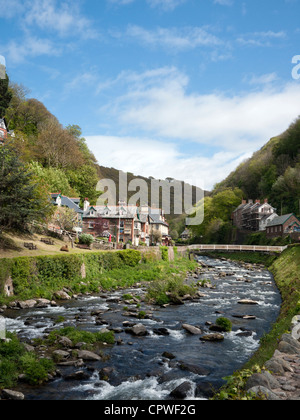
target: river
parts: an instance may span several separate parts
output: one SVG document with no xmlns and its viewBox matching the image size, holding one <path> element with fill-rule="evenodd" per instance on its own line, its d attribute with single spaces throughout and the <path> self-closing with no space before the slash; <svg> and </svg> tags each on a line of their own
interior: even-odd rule
<svg viewBox="0 0 300 420">
<path fill-rule="evenodd" d="M 110 292 L 107 296 L 81 296 L 77 299 L 62 303 L 58 307 L 17 311 L 10 311 L 6 314 L 8 330 L 17 332 L 20 337 L 27 340 L 40 337 L 51 330 L 71 325 L 89 331 L 98 331 L 104 327 L 117 328 L 115 336 L 121 344 L 105 347 L 104 352 L 107 357 L 105 362 L 90 362 L 83 368 L 88 374 L 88 379 L 80 381 L 66 381 L 64 377 L 78 369 L 73 367 L 59 367 L 62 377 L 54 380 L 41 387 L 22 387 L 27 400 L 162 400 L 169 399 L 171 391 L 186 381 L 192 385 L 186 399 L 207 399 L 211 389 L 218 389 L 224 382 L 223 378 L 230 375 L 245 364 L 259 347 L 259 341 L 264 334 L 270 331 L 280 312 L 281 298 L 271 273 L 262 268 L 250 268 L 234 262 L 199 256 L 198 260 L 206 266 L 205 271 L 198 278 L 190 277 L 190 281 L 209 279 L 214 288 L 200 288 L 205 296 L 195 301 L 186 301 L 184 305 L 171 305 L 164 308 L 152 306 L 153 318 L 139 320 L 124 315 L 124 303 L 117 300 L 127 293 L 141 297 L 145 295 L 145 287 Z M 182 328 L 182 323 L 197 326 L 205 333 L 209 333 L 207 322 L 215 322 L 220 315 L 229 318 L 233 324 L 233 330 L 225 335 L 224 342 L 204 342 L 199 339 L 199 335 L 191 335 Z M 123 321 L 143 324 L 147 329 L 149 334 L 144 337 L 134 337 L 124 331 Z M 104 325 L 98 326 L 91 311 L 103 310 Z M 105 367 L 112 368 L 107 382 L 102 380 L 99 371 Z M 258 302 L 258 305 L 242 305 L 237 302 L 242 299 L 250 299 Z M 172 353 L 175 358 L 171 360 L 163 356 L 164 352 Z M 142 301 L 140 310 L 149 311 L 149 306 Z M 243 319 L 238 316 L 253 315 L 256 319 Z M 58 317 L 63 317 L 63 324 L 54 324 Z M 205 374 L 194 370 L 195 366 L 206 370 Z M 163 328 L 166 335 L 158 335 L 159 328 Z"/>
</svg>

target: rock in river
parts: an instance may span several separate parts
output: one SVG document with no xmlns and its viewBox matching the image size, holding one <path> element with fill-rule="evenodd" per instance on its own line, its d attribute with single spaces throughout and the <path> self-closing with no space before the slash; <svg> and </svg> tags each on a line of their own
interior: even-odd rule
<svg viewBox="0 0 300 420">
<path fill-rule="evenodd" d="M 188 332 L 193 335 L 198 335 L 202 334 L 202 331 L 198 328 L 194 326 L 187 324 L 183 324 L 182 327 L 184 329 Z"/>
<path fill-rule="evenodd" d="M 148 332 L 146 328 L 143 324 L 136 324 L 132 328 L 128 328 L 127 327 L 126 332 L 131 334 L 135 336 L 144 336 L 148 335 Z"/>
<path fill-rule="evenodd" d="M 259 302 L 249 299 L 243 299 L 238 301 L 239 304 L 252 305 L 258 305 L 259 303 Z"/>
<path fill-rule="evenodd" d="M 200 340 L 205 341 L 222 341 L 224 340 L 224 336 L 222 334 L 216 333 L 215 334 L 211 334 L 205 335 L 200 338 Z"/>
</svg>

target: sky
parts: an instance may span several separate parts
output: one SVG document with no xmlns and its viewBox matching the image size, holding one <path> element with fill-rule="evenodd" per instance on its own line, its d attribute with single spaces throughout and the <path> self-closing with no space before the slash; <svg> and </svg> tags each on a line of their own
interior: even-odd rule
<svg viewBox="0 0 300 420">
<path fill-rule="evenodd" d="M 80 126 L 90 148 L 101 165 L 160 179 L 172 177 L 210 190 L 240 164 L 273 137 L 283 132 L 300 115 L 300 0 L 27 0 L 0 0 L 2 11 L 0 33 L 0 55 L 5 58 L 8 75 L 12 81 L 26 86 L 30 91 L 29 96 L 41 100 L 63 125 L 76 124 Z"/>
</svg>

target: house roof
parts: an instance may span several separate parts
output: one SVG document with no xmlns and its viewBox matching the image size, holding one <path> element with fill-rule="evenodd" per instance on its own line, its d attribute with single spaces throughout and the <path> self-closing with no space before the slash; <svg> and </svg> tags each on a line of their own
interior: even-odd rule
<svg viewBox="0 0 300 420">
<path fill-rule="evenodd" d="M 277 226 L 279 225 L 283 225 L 290 217 L 295 216 L 293 213 L 289 213 L 291 214 L 282 215 L 284 216 L 279 216 L 274 219 L 268 223 L 267 227 Z M 300 221 L 299 222 L 300 224 Z"/>
<path fill-rule="evenodd" d="M 164 221 L 160 219 L 160 215 L 155 213 L 151 213 L 150 215 L 149 213 L 150 219 L 150 223 L 155 224 L 161 224 L 167 227 L 169 227 L 168 223 L 167 223 Z"/>
<path fill-rule="evenodd" d="M 70 198 L 66 196 L 64 196 L 58 193 L 53 193 L 55 194 L 51 194 L 51 196 L 53 200 L 53 204 L 56 205 L 57 205 L 56 200 L 59 195 L 61 198 L 61 206 L 71 208 L 79 214 L 83 214 L 84 213 L 82 209 Z M 76 200 L 75 198 L 74 200 Z"/>
</svg>

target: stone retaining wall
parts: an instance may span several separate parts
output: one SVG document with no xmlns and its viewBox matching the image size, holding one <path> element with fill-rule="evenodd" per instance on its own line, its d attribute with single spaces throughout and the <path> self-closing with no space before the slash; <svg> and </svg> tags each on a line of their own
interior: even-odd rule
<svg viewBox="0 0 300 420">
<path fill-rule="evenodd" d="M 265 370 L 258 374 L 254 374 L 248 381 L 246 388 L 248 392 L 252 392 L 258 396 L 262 396 L 268 400 L 300 400 L 300 315 L 298 315 L 293 318 L 291 328 L 291 334 L 282 334 L 278 347 L 273 356 L 269 361 L 265 363 Z"/>
</svg>

